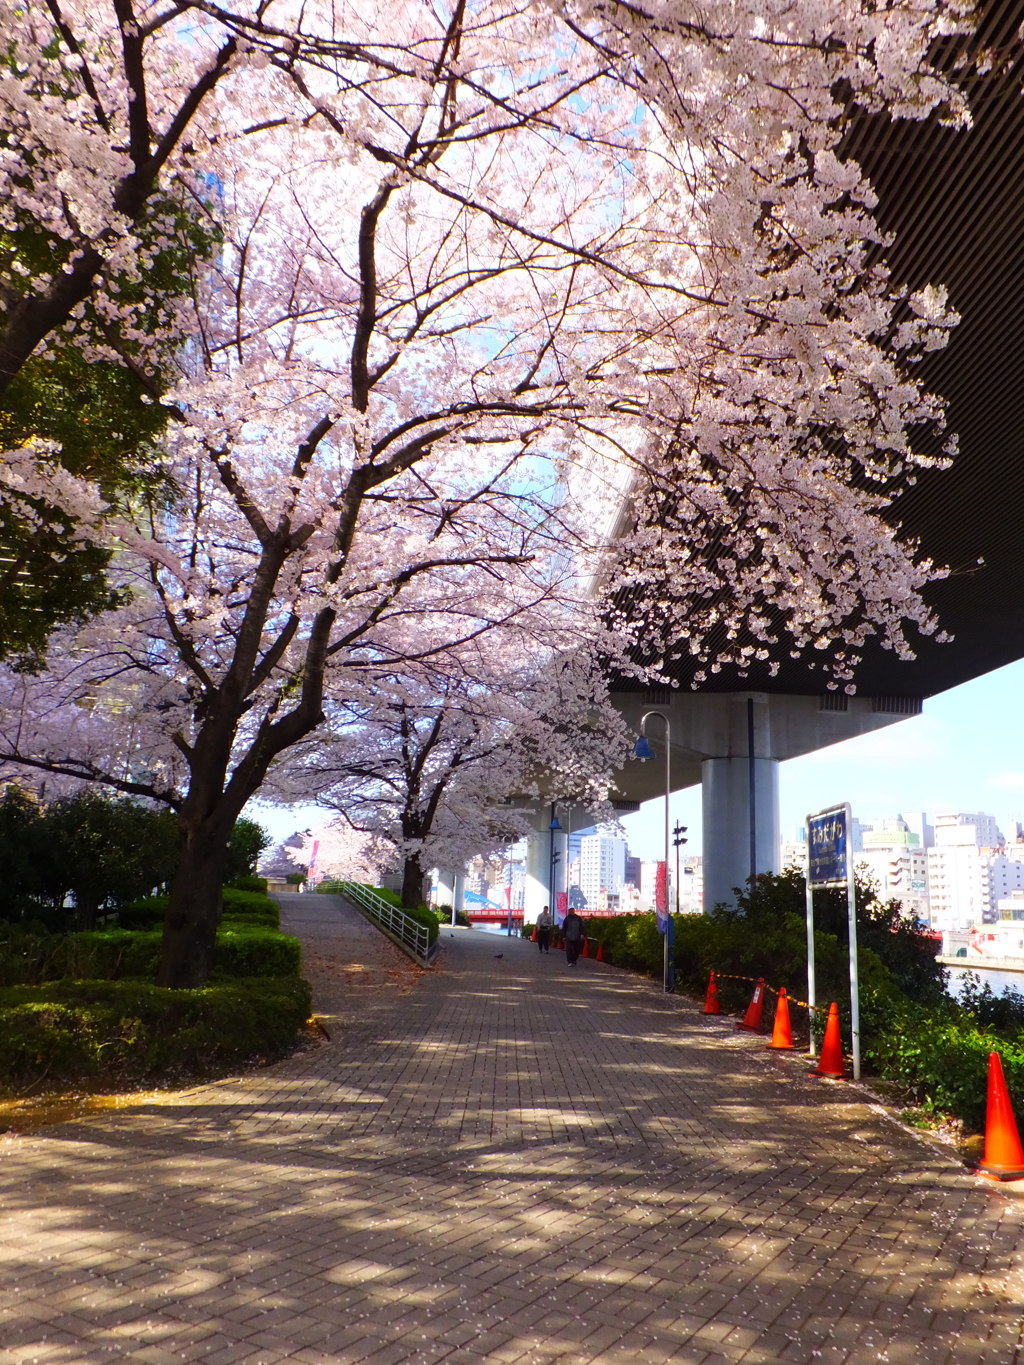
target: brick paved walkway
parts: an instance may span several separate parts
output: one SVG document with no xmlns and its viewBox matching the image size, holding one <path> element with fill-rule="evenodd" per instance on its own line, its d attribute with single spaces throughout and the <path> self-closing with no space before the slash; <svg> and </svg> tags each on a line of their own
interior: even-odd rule
<svg viewBox="0 0 1024 1365">
<path fill-rule="evenodd" d="M 307 964 L 333 1041 L 251 1075 L 1 1140 L 0 1362 L 212 1362 L 397 1365 L 417 1361 L 630 1365 L 885 1362 L 895 1365 L 1009 1365 L 1024 1358 L 1020 1344 L 1024 1197 L 964 1172 L 947 1152 L 901 1129 L 856 1088 L 808 1078 L 804 1064 L 636 978 L 588 960 L 571 971 L 560 954 L 485 933 L 445 931 L 441 969 L 419 975 L 334 898 L 284 897 L 288 922 L 312 944 Z"/>
</svg>

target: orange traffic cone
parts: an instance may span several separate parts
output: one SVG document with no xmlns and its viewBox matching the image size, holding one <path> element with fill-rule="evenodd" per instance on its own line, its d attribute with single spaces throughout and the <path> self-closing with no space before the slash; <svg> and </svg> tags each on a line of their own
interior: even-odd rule
<svg viewBox="0 0 1024 1365">
<path fill-rule="evenodd" d="M 837 1002 L 830 1003 L 823 1043 L 818 1067 L 813 1069 L 809 1074 L 837 1078 L 844 1077 L 843 1056 Z"/>
<path fill-rule="evenodd" d="M 589 956 L 589 939 L 584 935 L 581 956 L 585 958 Z"/>
<path fill-rule="evenodd" d="M 532 933 L 531 942 L 537 942 L 537 929 L 535 924 Z"/>
<path fill-rule="evenodd" d="M 596 961 L 604 961 L 603 946 L 603 941 L 599 941 L 596 956 Z"/>
<path fill-rule="evenodd" d="M 1005 1080 L 999 1054 L 991 1051 L 989 1059 L 986 1128 L 984 1155 L 979 1167 L 986 1176 L 1002 1181 L 1024 1178 L 1024 1155 Z"/>
<path fill-rule="evenodd" d="M 764 991 L 764 978 L 759 978 L 757 982 L 743 1021 L 736 1024 L 736 1028 L 751 1031 L 759 1031 L 761 1026 L 763 1009 Z"/>
<path fill-rule="evenodd" d="M 780 987 L 774 1019 L 773 1033 L 769 1047 L 777 1049 L 792 1049 L 794 1045 L 792 1035 L 787 994 L 785 988 Z"/>
<path fill-rule="evenodd" d="M 711 970 L 703 1013 L 708 1014 L 717 1014 L 721 1013 L 721 1008 L 718 996 L 715 971 Z"/>
</svg>

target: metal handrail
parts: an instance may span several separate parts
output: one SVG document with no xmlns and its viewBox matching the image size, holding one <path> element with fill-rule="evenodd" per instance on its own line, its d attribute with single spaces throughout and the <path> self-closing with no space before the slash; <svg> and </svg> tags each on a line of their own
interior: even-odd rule
<svg viewBox="0 0 1024 1365">
<path fill-rule="evenodd" d="M 417 961 L 426 967 L 431 965 L 431 950 L 429 929 L 364 885 L 350 881 L 336 882 L 337 892 L 350 900 L 372 920 L 382 928 Z"/>
</svg>

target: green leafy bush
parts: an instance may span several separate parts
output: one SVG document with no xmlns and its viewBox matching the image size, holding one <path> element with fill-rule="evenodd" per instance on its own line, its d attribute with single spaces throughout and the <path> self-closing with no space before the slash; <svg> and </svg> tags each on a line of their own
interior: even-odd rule
<svg viewBox="0 0 1024 1365">
<path fill-rule="evenodd" d="M 656 919 L 653 913 L 584 918 L 585 932 L 589 938 L 602 941 L 604 960 L 629 969 L 656 975 L 661 975 L 663 959 L 662 939 L 657 929 Z"/>
<path fill-rule="evenodd" d="M 57 1087 L 103 1077 L 105 1084 L 136 1082 L 184 1073 L 195 1074 L 285 1054 L 293 1046 L 310 1012 L 309 985 L 296 977 L 224 981 L 196 990 L 172 991 L 136 981 L 81 981 L 0 989 L 0 1086 L 9 1091 L 40 1081 Z"/>
<path fill-rule="evenodd" d="M 43 806 L 11 786 L 0 796 L 0 918 L 22 923 L 37 919 L 54 931 L 91 928 L 134 898 L 169 882 L 178 857 L 178 834 L 174 816 L 168 812 L 155 811 L 127 799 L 113 799 L 88 790 Z"/>
<path fill-rule="evenodd" d="M 871 1036 L 866 1055 L 882 1076 L 901 1085 L 909 1097 L 924 1108 L 956 1116 L 974 1131 L 982 1131 L 985 1123 L 989 1053 L 999 1053 L 1010 1095 L 1024 1099 L 1024 1037 L 1013 1040 L 980 1025 L 952 999 L 945 1010 L 921 1007 L 905 1001 L 890 1017 L 888 1028 Z"/>
<path fill-rule="evenodd" d="M 160 929 L 163 924 L 170 898 L 165 895 L 148 897 L 133 901 L 120 908 L 117 914 L 117 926 L 125 930 L 146 932 Z"/>
<path fill-rule="evenodd" d="M 264 893 L 243 890 L 229 887 L 223 890 L 223 907 L 221 924 L 246 922 L 255 925 L 278 928 L 280 924 L 280 910 L 276 903 Z"/>
<path fill-rule="evenodd" d="M 421 906 L 414 909 L 398 906 L 402 909 L 402 913 L 428 929 L 428 943 L 433 944 L 439 936 L 440 928 L 437 914 L 425 906 Z"/>
<path fill-rule="evenodd" d="M 983 985 L 978 975 L 972 971 L 964 974 L 957 999 L 962 1009 L 966 1010 L 981 1027 L 991 1030 L 1011 1040 L 1024 1036 L 1024 996 L 1017 989 L 1007 988 L 998 997 L 987 983 Z"/>
<path fill-rule="evenodd" d="M 301 968 L 301 945 L 297 938 L 253 926 L 223 924 L 216 938 L 213 967 L 213 978 L 230 977 L 280 977 L 298 975 Z"/>
<path fill-rule="evenodd" d="M 118 929 L 62 935 L 24 934 L 0 939 L 0 985 L 27 984 L 68 979 L 117 980 L 128 978 L 155 979 L 162 949 L 162 933 Z M 222 924 L 217 936 L 214 959 L 215 977 L 266 977 L 298 975 L 302 955 L 299 940 L 268 927 L 243 922 Z"/>
<path fill-rule="evenodd" d="M 265 877 L 254 875 L 242 875 L 231 881 L 229 889 L 252 892 L 256 892 L 266 895 L 268 888 L 268 881 Z"/>
<path fill-rule="evenodd" d="M 88 789 L 44 806 L 11 785 L 0 793 L 0 919 L 23 924 L 38 920 L 53 932 L 93 929 L 152 891 L 168 889 L 174 875 L 180 851 L 180 831 L 174 813 L 152 809 L 125 798 L 113 798 Z M 269 836 L 257 823 L 243 818 L 236 822 L 229 841 L 225 879 L 238 881 L 240 890 L 266 892 L 266 880 L 254 876 L 258 854 L 269 844 Z M 147 929 L 157 927 L 151 916 L 148 922 L 139 914 L 129 927 Z"/>
<path fill-rule="evenodd" d="M 222 924 L 235 924 L 246 923 L 272 928 L 280 927 L 280 910 L 276 903 L 264 893 L 227 886 L 223 892 Z M 146 931 L 162 928 L 169 901 L 169 896 L 153 896 L 134 901 L 118 912 L 118 927 L 135 931 Z"/>
<path fill-rule="evenodd" d="M 402 906 L 400 895 L 386 888 L 366 886 L 366 889 L 371 891 L 382 900 L 428 929 L 428 941 L 431 945 L 437 940 L 440 930 L 438 914 L 425 905 L 421 905 L 415 909 Z M 338 882 L 325 882 L 316 887 L 318 891 L 327 894 L 342 892 L 343 884 Z"/>
</svg>

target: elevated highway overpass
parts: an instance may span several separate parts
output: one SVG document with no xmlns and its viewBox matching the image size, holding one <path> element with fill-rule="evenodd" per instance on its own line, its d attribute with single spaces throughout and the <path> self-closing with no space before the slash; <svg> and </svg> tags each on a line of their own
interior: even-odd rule
<svg viewBox="0 0 1024 1365">
<path fill-rule="evenodd" d="M 910 663 L 878 648 L 867 649 L 856 676 L 856 696 L 830 693 L 808 657 L 791 658 L 786 649 L 740 678 L 728 668 L 694 688 L 696 665 L 683 651 L 668 666 L 674 687 L 648 690 L 623 677 L 615 680 L 616 701 L 634 727 L 652 709 L 671 722 L 671 788 L 702 784 L 705 905 L 724 899 L 753 872 L 778 869 L 778 770 L 780 762 L 918 714 L 927 698 L 1024 656 L 1024 44 L 1024 0 L 982 0 L 977 43 L 995 56 L 993 70 L 968 82 L 974 125 L 966 132 L 944 127 L 935 119 L 921 124 L 867 118 L 850 134 L 849 145 L 879 194 L 878 221 L 896 240 L 886 255 L 894 277 L 916 289 L 929 282 L 945 283 L 961 321 L 945 351 L 929 353 L 919 368 L 925 387 L 944 395 L 961 450 L 951 469 L 925 471 L 893 508 L 893 516 L 929 557 L 951 570 L 926 593 L 951 643 L 920 637 Z M 648 732 L 659 762 L 630 764 L 618 777 L 623 802 L 642 802 L 664 794 L 663 725 L 652 723 Z M 542 813 L 528 874 L 527 917 L 549 898 L 549 813 Z"/>
</svg>

